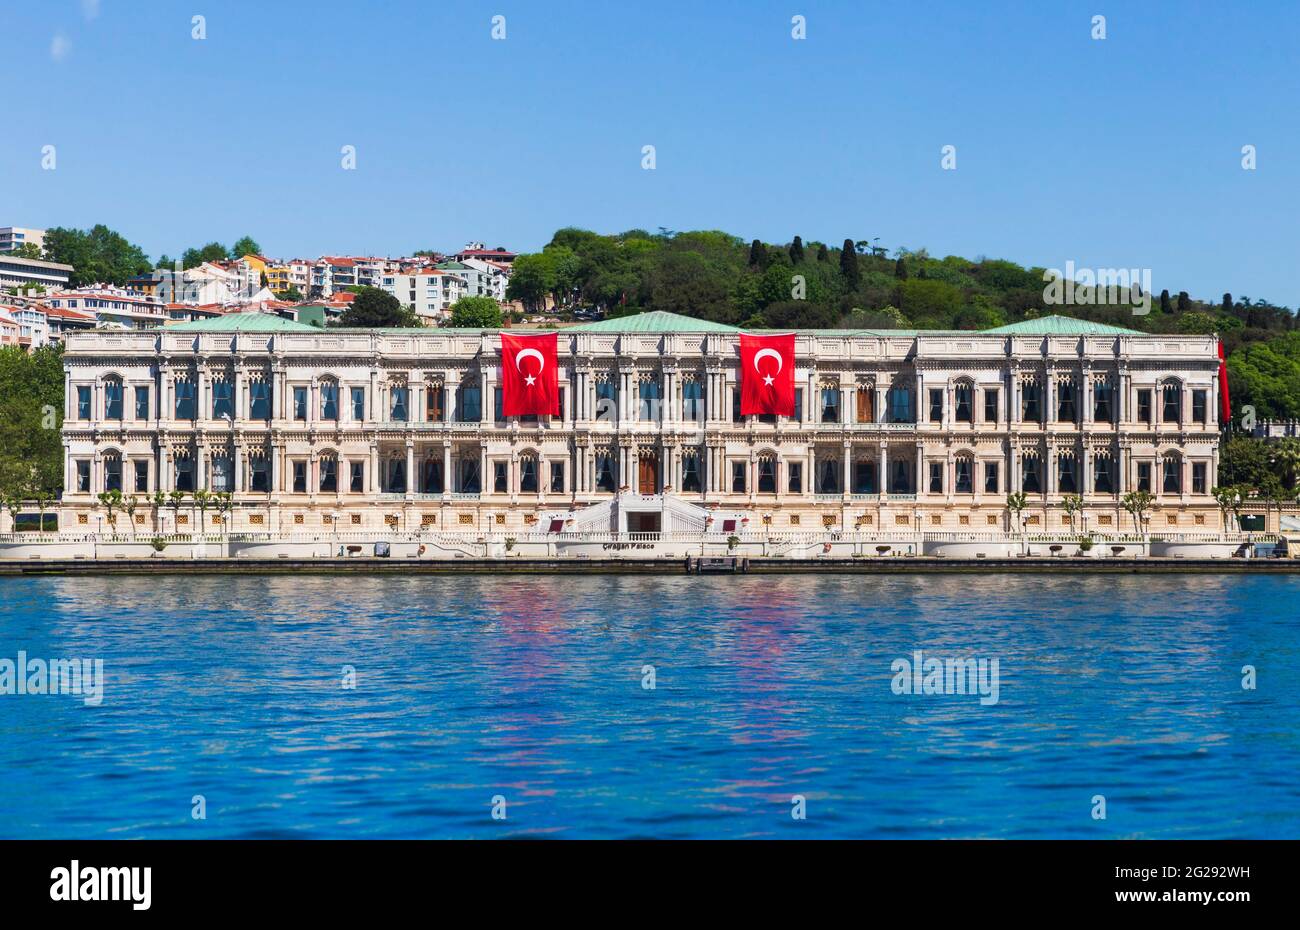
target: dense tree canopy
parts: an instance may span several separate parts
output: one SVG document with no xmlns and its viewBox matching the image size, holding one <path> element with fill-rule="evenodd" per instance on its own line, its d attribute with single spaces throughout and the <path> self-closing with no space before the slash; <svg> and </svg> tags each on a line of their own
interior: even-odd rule
<svg viewBox="0 0 1300 930">
<path fill-rule="evenodd" d="M 502 327 L 503 315 L 500 307 L 494 299 L 484 296 L 467 296 L 459 299 L 451 308 L 450 326 L 455 327 L 477 329 L 489 329 Z"/>
<path fill-rule="evenodd" d="M 396 297 L 378 288 L 360 287 L 355 289 L 356 297 L 332 324 L 341 327 L 393 327 L 397 328 L 418 327 L 423 325 L 416 314 L 409 307 L 404 307 Z"/>
<path fill-rule="evenodd" d="M 73 270 L 68 283 L 75 288 L 97 283 L 124 284 L 129 278 L 149 272 L 152 266 L 143 250 L 129 242 L 118 233 L 101 224 L 84 231 L 57 227 L 45 232 L 44 256 L 46 260 L 73 265 Z"/>
<path fill-rule="evenodd" d="M 63 450 L 60 433 L 64 399 L 64 381 L 61 346 L 46 346 L 29 353 L 16 346 L 0 348 L 0 496 L 33 499 L 44 493 L 51 494 L 62 487 Z"/>
</svg>

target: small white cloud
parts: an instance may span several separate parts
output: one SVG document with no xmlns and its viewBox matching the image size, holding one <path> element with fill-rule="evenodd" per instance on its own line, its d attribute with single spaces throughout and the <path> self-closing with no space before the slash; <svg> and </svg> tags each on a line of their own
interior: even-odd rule
<svg viewBox="0 0 1300 930">
<path fill-rule="evenodd" d="M 62 33 L 54 35 L 50 48 L 50 54 L 53 61 L 57 63 L 63 61 L 69 53 L 71 48 L 71 43 Z"/>
<path fill-rule="evenodd" d="M 98 16 L 100 9 L 100 0 L 81 0 L 82 9 L 84 15 L 87 20 L 93 20 Z"/>
</svg>

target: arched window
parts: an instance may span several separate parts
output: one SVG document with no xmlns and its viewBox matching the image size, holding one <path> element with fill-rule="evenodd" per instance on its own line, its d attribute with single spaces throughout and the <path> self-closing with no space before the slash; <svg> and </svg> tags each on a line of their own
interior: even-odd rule
<svg viewBox="0 0 1300 930">
<path fill-rule="evenodd" d="M 1063 453 L 1058 456 L 1058 491 L 1062 494 L 1076 494 L 1078 490 L 1077 463 L 1073 453 Z"/>
<path fill-rule="evenodd" d="M 103 457 L 104 481 L 104 491 L 122 491 L 122 460 L 118 452 L 109 452 Z"/>
<path fill-rule="evenodd" d="M 1161 459 L 1162 475 L 1162 492 L 1166 494 L 1182 494 L 1182 458 L 1176 454 L 1171 453 L 1166 455 Z"/>
<path fill-rule="evenodd" d="M 974 423 L 974 387 L 972 382 L 967 380 L 959 380 L 954 385 L 954 417 L 957 422 Z"/>
<path fill-rule="evenodd" d="M 321 420 L 339 420 L 339 386 L 337 381 L 327 377 L 319 382 L 320 410 Z"/>
<path fill-rule="evenodd" d="M 123 384 L 120 378 L 114 377 L 105 378 L 104 388 L 105 418 L 111 420 L 120 420 L 124 419 Z"/>
<path fill-rule="evenodd" d="M 1093 460 L 1093 489 L 1095 493 L 1114 494 L 1115 483 L 1114 478 L 1114 460 L 1110 454 L 1105 452 L 1096 454 Z"/>
<path fill-rule="evenodd" d="M 319 488 L 320 492 L 338 493 L 338 458 L 333 452 L 323 454 L 318 460 Z"/>
<path fill-rule="evenodd" d="M 774 455 L 766 453 L 759 456 L 757 461 L 758 477 L 757 491 L 761 494 L 775 494 L 777 490 L 776 467 L 776 460 Z"/>
<path fill-rule="evenodd" d="M 1042 493 L 1042 481 L 1041 460 L 1037 453 L 1026 453 L 1022 459 L 1022 481 L 1021 486 L 1024 493 Z"/>
<path fill-rule="evenodd" d="M 538 489 L 538 464 L 536 456 L 530 453 L 525 453 L 519 457 L 520 493 L 536 493 Z"/>
<path fill-rule="evenodd" d="M 956 494 L 974 494 L 974 461 L 972 456 L 967 454 L 957 455 L 954 461 L 954 486 Z"/>
</svg>

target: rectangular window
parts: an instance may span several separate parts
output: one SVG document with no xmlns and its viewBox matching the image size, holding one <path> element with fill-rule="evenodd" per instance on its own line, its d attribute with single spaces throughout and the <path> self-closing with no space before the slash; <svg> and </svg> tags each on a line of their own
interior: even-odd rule
<svg viewBox="0 0 1300 930">
<path fill-rule="evenodd" d="M 123 420 L 123 387 L 120 381 L 110 380 L 104 383 L 105 399 L 105 419 L 116 420 Z"/>
<path fill-rule="evenodd" d="M 251 419 L 264 420 L 269 420 L 271 416 L 271 386 L 269 382 L 262 380 L 255 380 L 250 383 L 249 396 L 249 415 Z"/>
<path fill-rule="evenodd" d="M 804 389 L 800 387 L 796 387 L 794 393 L 794 414 L 792 419 L 796 422 L 803 422 L 804 416 Z"/>
<path fill-rule="evenodd" d="M 598 380 L 595 384 L 595 391 L 596 403 L 595 412 L 597 421 L 612 421 L 616 419 L 618 411 L 615 386 L 613 382 L 607 380 L 603 381 Z"/>
<path fill-rule="evenodd" d="M 1063 494 L 1073 494 L 1077 492 L 1077 485 L 1075 473 L 1075 461 L 1072 456 L 1064 455 L 1058 458 L 1058 491 Z"/>
<path fill-rule="evenodd" d="M 1166 423 L 1179 423 L 1181 412 L 1181 390 L 1179 385 L 1163 385 L 1162 392 L 1162 421 Z"/>
<path fill-rule="evenodd" d="M 973 404 L 972 400 L 973 390 L 971 386 L 958 384 L 954 389 L 955 411 L 955 419 L 959 422 L 973 422 Z"/>
<path fill-rule="evenodd" d="M 761 494 L 775 494 L 777 490 L 776 483 L 776 463 L 774 459 L 768 458 L 762 458 L 757 462 L 758 482 L 757 491 Z"/>
<path fill-rule="evenodd" d="M 1105 456 L 1098 456 L 1094 461 L 1093 489 L 1096 493 L 1113 493 L 1113 483 L 1111 475 L 1111 459 Z"/>
<path fill-rule="evenodd" d="M 701 477 L 699 471 L 699 459 L 694 453 L 683 455 L 682 462 L 682 493 L 699 493 L 701 489 Z"/>
<path fill-rule="evenodd" d="M 194 489 L 194 465 L 193 460 L 187 457 L 182 457 L 175 460 L 174 477 L 174 490 L 192 492 Z"/>
<path fill-rule="evenodd" d="M 122 491 L 122 463 L 120 459 L 115 457 L 109 457 L 104 460 L 104 491 Z"/>
<path fill-rule="evenodd" d="M 984 465 L 984 492 L 994 494 L 998 493 L 999 489 L 999 467 L 997 462 L 986 462 Z"/>
<path fill-rule="evenodd" d="M 731 418 L 732 422 L 739 423 L 743 421 L 743 417 L 741 413 L 741 393 L 739 389 L 732 389 L 731 394 Z"/>
<path fill-rule="evenodd" d="M 1039 460 L 1032 456 L 1026 456 L 1022 461 L 1022 489 L 1024 493 L 1041 493 L 1041 483 L 1039 465 Z"/>
<path fill-rule="evenodd" d="M 179 420 L 193 420 L 195 415 L 195 384 L 190 381 L 181 380 L 175 382 L 175 394 L 174 417 Z"/>
<path fill-rule="evenodd" d="M 658 415 L 660 396 L 660 386 L 657 380 L 644 380 L 639 383 L 638 393 L 639 400 L 638 418 L 643 421 L 654 421 Z"/>
<path fill-rule="evenodd" d="M 213 381 L 212 386 L 212 419 L 233 418 L 233 384 L 228 381 Z"/>
<path fill-rule="evenodd" d="M 365 387 L 350 387 L 352 420 L 356 422 L 364 422 L 366 418 Z"/>
<path fill-rule="evenodd" d="M 364 476 L 364 463 L 358 462 L 351 462 L 349 465 L 350 474 L 349 487 L 350 492 L 357 493 L 363 493 L 365 489 Z"/>
<path fill-rule="evenodd" d="M 150 417 L 150 389 L 146 386 L 137 386 L 134 390 L 135 412 L 135 418 L 138 420 L 148 420 Z"/>
<path fill-rule="evenodd" d="M 1094 384 L 1094 399 L 1093 421 L 1103 423 L 1111 423 L 1113 419 L 1113 389 L 1111 383 L 1102 381 Z"/>
<path fill-rule="evenodd" d="M 911 402 L 911 392 L 905 387 L 894 387 L 889 390 L 889 398 L 890 420 L 896 423 L 914 422 L 914 417 Z"/>
<path fill-rule="evenodd" d="M 955 462 L 955 492 L 961 494 L 973 494 L 973 462 L 967 458 L 957 458 Z"/>
<path fill-rule="evenodd" d="M 550 462 L 550 489 L 551 493 L 560 494 L 564 493 L 565 488 L 564 471 L 564 462 Z"/>
<path fill-rule="evenodd" d="M 703 384 L 698 381 L 687 381 L 682 384 L 683 407 L 683 419 L 687 421 L 703 422 L 706 416 L 706 411 L 703 400 Z"/>
<path fill-rule="evenodd" d="M 1143 423 L 1152 424 L 1152 394 L 1150 389 L 1139 389 L 1137 392 L 1137 421 Z"/>
<path fill-rule="evenodd" d="M 426 405 L 425 413 L 427 422 L 434 423 L 442 422 L 444 418 L 443 401 L 443 389 L 440 385 L 432 384 L 427 386 L 425 391 Z"/>
<path fill-rule="evenodd" d="M 943 493 L 943 464 L 938 462 L 929 463 L 929 493 L 939 494 Z"/>
<path fill-rule="evenodd" d="M 406 473 L 405 462 L 401 459 L 389 459 L 387 493 L 406 493 Z"/>
<path fill-rule="evenodd" d="M 1021 420 L 1027 422 L 1042 422 L 1041 405 L 1041 388 L 1037 382 L 1024 382 L 1021 388 Z"/>
<path fill-rule="evenodd" d="M 519 459 L 520 493 L 537 493 L 538 487 L 537 460 L 530 458 Z"/>
<path fill-rule="evenodd" d="M 821 390 L 821 416 L 820 421 L 826 423 L 840 423 L 840 392 L 838 388 L 828 387 Z"/>
<path fill-rule="evenodd" d="M 1163 492 L 1167 494 L 1176 494 L 1181 493 L 1181 462 L 1171 458 L 1165 458 L 1162 463 L 1163 475 Z"/>
<path fill-rule="evenodd" d="M 91 413 L 91 388 L 88 386 L 80 385 L 76 387 L 77 405 L 77 411 L 76 416 L 78 420 L 88 421 L 92 418 Z"/>
<path fill-rule="evenodd" d="M 493 462 L 493 489 L 495 493 L 506 493 L 508 490 L 508 484 L 507 463 L 502 461 Z"/>
<path fill-rule="evenodd" d="M 596 472 L 596 486 L 598 490 L 612 492 L 616 489 L 615 465 L 613 455 L 609 453 L 598 453 L 595 460 Z"/>
<path fill-rule="evenodd" d="M 1151 484 L 1151 464 L 1146 462 L 1137 463 L 1137 490 L 1150 493 L 1152 489 Z"/>
<path fill-rule="evenodd" d="M 838 460 L 831 458 L 817 461 L 817 467 L 814 477 L 814 493 L 821 494 L 840 494 L 841 468 Z"/>
<path fill-rule="evenodd" d="M 1205 463 L 1199 462 L 1192 463 L 1192 494 L 1202 495 L 1206 493 L 1207 475 L 1207 468 Z"/>
<path fill-rule="evenodd" d="M 789 493 L 796 494 L 802 493 L 802 463 L 798 462 L 790 462 L 788 465 L 788 489 Z"/>
<path fill-rule="evenodd" d="M 878 493 L 876 485 L 877 470 L 875 462 L 859 460 L 853 463 L 853 482 L 852 493 L 859 494 L 871 494 Z"/>
<path fill-rule="evenodd" d="M 307 462 L 300 460 L 291 462 L 292 470 L 292 491 L 298 493 L 305 493 L 307 485 Z"/>
<path fill-rule="evenodd" d="M 475 422 L 480 420 L 482 415 L 481 406 L 481 391 L 480 386 L 476 385 L 461 385 L 457 391 L 457 403 L 456 418 L 458 422 Z"/>
<path fill-rule="evenodd" d="M 321 404 L 321 417 L 325 420 L 338 420 L 338 385 L 333 382 L 322 382 L 319 387 Z"/>
<path fill-rule="evenodd" d="M 230 458 L 225 456 L 215 456 L 210 460 L 211 489 L 215 491 L 228 492 L 232 490 L 232 464 Z"/>
<path fill-rule="evenodd" d="M 133 490 L 138 493 L 148 492 L 149 463 L 147 461 L 137 460 L 134 463 L 134 486 Z"/>
<path fill-rule="evenodd" d="M 268 460 L 264 458 L 255 458 L 250 460 L 250 491 L 257 493 L 267 493 L 270 489 L 270 483 L 269 476 L 270 468 Z"/>
<path fill-rule="evenodd" d="M 1192 418 L 1194 422 L 1202 424 L 1207 424 L 1207 391 L 1203 389 L 1197 389 L 1192 391 Z"/>
<path fill-rule="evenodd" d="M 746 464 L 743 462 L 731 462 L 731 469 L 732 474 L 731 489 L 732 493 L 744 493 L 746 489 Z"/>
<path fill-rule="evenodd" d="M 408 418 L 408 387 L 393 387 L 390 391 L 390 403 L 389 420 L 396 422 L 405 422 Z"/>
<path fill-rule="evenodd" d="M 323 458 L 318 461 L 319 475 L 319 485 L 320 491 L 334 493 L 338 490 L 337 473 L 337 460 L 332 458 Z"/>
<path fill-rule="evenodd" d="M 943 389 L 929 389 L 929 422 L 936 423 L 942 422 L 943 416 Z"/>
<path fill-rule="evenodd" d="M 306 421 L 308 412 L 307 389 L 305 386 L 293 386 L 292 391 L 293 413 L 293 419 L 297 421 Z"/>
<path fill-rule="evenodd" d="M 460 493 L 477 494 L 481 493 L 481 481 L 479 460 L 466 458 L 460 461 Z"/>
<path fill-rule="evenodd" d="M 999 391 L 996 389 L 985 389 L 984 394 L 984 422 L 989 423 L 996 423 L 998 419 L 999 403 Z"/>
<path fill-rule="evenodd" d="M 76 463 L 76 490 L 79 492 L 89 492 L 91 481 L 91 463 L 87 460 L 78 460 Z"/>
<path fill-rule="evenodd" d="M 1057 422 L 1075 422 L 1077 418 L 1075 399 L 1075 385 L 1070 382 L 1060 382 L 1057 386 L 1058 403 L 1057 416 Z"/>
<path fill-rule="evenodd" d="M 499 387 L 494 389 L 494 415 L 493 413 L 494 422 L 504 422 L 505 419 L 503 411 L 503 389 Z"/>
</svg>

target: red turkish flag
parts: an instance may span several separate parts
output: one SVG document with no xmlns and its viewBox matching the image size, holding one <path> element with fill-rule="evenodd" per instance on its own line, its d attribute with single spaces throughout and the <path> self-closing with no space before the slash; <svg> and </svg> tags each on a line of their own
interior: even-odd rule
<svg viewBox="0 0 1300 930">
<path fill-rule="evenodd" d="M 795 333 L 776 335 L 740 335 L 741 401 L 741 415 L 773 414 L 791 417 L 795 416 Z"/>
<path fill-rule="evenodd" d="M 505 417 L 529 415 L 560 415 L 557 350 L 557 334 L 515 335 L 501 332 L 501 354 L 502 412 Z"/>
</svg>

